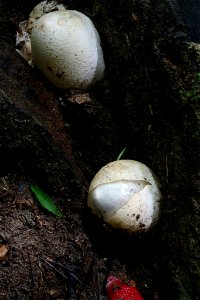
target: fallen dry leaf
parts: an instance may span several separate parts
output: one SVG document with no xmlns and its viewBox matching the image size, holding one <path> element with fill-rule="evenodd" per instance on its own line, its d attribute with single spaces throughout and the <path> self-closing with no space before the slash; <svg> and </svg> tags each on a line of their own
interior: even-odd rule
<svg viewBox="0 0 200 300">
<path fill-rule="evenodd" d="M 68 101 L 79 104 L 91 103 L 93 102 L 91 98 L 90 97 L 89 93 L 75 93 L 71 95 L 67 98 Z"/>
</svg>

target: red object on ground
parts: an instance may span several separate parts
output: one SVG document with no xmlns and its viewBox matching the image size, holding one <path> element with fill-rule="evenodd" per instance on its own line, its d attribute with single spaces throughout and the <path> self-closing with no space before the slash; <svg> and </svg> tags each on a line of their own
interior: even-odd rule
<svg viewBox="0 0 200 300">
<path fill-rule="evenodd" d="M 131 286 L 127 285 L 124 283 L 117 277 L 110 275 L 107 281 L 106 288 L 109 300 L 144 300 L 143 296 L 140 293 L 135 286 Z"/>
</svg>

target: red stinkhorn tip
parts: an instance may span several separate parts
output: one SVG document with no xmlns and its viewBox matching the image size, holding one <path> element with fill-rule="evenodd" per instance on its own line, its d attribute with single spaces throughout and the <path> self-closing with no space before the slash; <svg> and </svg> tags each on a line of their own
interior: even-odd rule
<svg viewBox="0 0 200 300">
<path fill-rule="evenodd" d="M 109 300 L 145 300 L 135 286 L 130 286 L 122 282 L 122 280 L 112 275 L 108 277 L 106 287 L 107 292 Z"/>
</svg>

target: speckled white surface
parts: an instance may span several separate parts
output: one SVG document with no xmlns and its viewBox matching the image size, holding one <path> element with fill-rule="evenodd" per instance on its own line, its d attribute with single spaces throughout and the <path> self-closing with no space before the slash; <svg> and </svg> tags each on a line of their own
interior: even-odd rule
<svg viewBox="0 0 200 300">
<path fill-rule="evenodd" d="M 157 181 L 151 170 L 145 165 L 137 161 L 131 160 L 119 160 L 110 163 L 103 167 L 95 176 L 90 184 L 88 198 L 88 205 L 96 216 L 103 218 L 105 222 L 114 227 L 123 229 L 129 232 L 145 232 L 151 228 L 158 220 L 159 214 L 161 194 L 158 185 Z"/>
<path fill-rule="evenodd" d="M 102 49 L 101 48 L 99 35 L 92 22 L 87 16 L 77 11 L 69 10 L 65 11 L 57 11 L 48 13 L 37 20 L 34 24 L 31 35 L 31 41 L 33 62 L 50 81 L 56 86 L 63 89 L 70 88 L 77 88 L 84 89 L 89 87 L 97 81 L 103 78 L 105 68 Z"/>
</svg>

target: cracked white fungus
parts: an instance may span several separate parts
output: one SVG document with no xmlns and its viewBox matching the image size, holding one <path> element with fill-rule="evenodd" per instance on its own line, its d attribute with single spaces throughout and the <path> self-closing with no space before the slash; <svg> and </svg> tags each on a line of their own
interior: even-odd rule
<svg viewBox="0 0 200 300">
<path fill-rule="evenodd" d="M 140 233 L 148 231 L 158 221 L 161 195 L 157 181 L 151 170 L 145 165 L 140 162 L 132 160 L 118 160 L 108 164 L 102 168 L 100 170 L 95 176 L 90 184 L 87 203 L 89 207 L 95 215 L 103 219 L 108 224 L 115 228 L 122 229 L 130 233 Z"/>
</svg>

